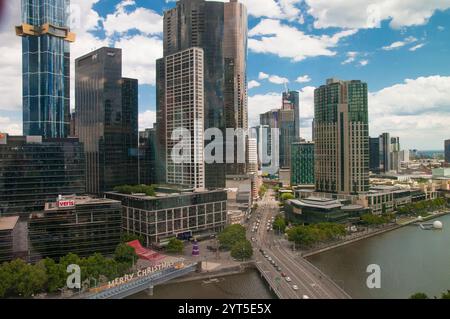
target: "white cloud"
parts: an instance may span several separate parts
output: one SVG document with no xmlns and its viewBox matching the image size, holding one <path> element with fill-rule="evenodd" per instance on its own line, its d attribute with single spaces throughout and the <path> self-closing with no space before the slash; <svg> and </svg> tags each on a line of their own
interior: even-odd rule
<svg viewBox="0 0 450 319">
<path fill-rule="evenodd" d="M 413 52 L 425 46 L 425 44 L 423 43 L 421 43 L 417 45 L 410 48 L 410 49 L 408 50 Z"/>
<path fill-rule="evenodd" d="M 337 33 L 332 36 L 324 35 L 320 36 L 308 35 L 294 27 L 283 24 L 280 21 L 271 19 L 264 19 L 249 31 L 249 49 L 255 53 L 272 54 L 276 55 L 282 58 L 289 58 L 296 62 L 301 61 L 309 57 L 326 56 L 333 56 L 337 53 L 331 49 L 336 47 L 341 40 L 355 34 L 358 30 L 345 30 Z"/>
<path fill-rule="evenodd" d="M 369 60 L 362 60 L 358 62 L 360 63 L 359 64 L 362 66 L 367 66 L 369 64 Z"/>
<path fill-rule="evenodd" d="M 152 128 L 154 123 L 156 122 L 156 112 L 154 111 L 147 110 L 147 111 L 140 113 L 139 114 L 139 130 L 142 131 L 148 128 Z"/>
<path fill-rule="evenodd" d="M 139 80 L 139 84 L 149 84 L 154 85 L 156 78 L 156 59 L 157 59 L 163 56 L 163 44 L 161 39 L 154 37 L 140 35 L 136 35 L 132 37 L 123 37 L 115 43 L 115 47 L 122 48 L 123 66 L 123 75 L 127 77 L 137 78 Z"/>
<path fill-rule="evenodd" d="M 163 17 L 152 10 L 146 8 L 140 7 L 135 8 L 133 11 L 127 11 L 127 7 L 136 5 L 134 1 L 123 1 L 117 5 L 116 10 L 113 14 L 108 14 L 103 22 L 104 28 L 107 36 L 111 36 L 115 33 L 123 34 L 131 30 L 138 29 L 141 33 L 149 35 L 158 34 L 163 32 Z"/>
<path fill-rule="evenodd" d="M 274 84 L 285 84 L 289 83 L 289 79 L 285 78 L 286 77 L 281 77 L 277 75 L 271 75 L 268 80 L 270 82 Z"/>
<path fill-rule="evenodd" d="M 300 83 L 307 83 L 311 81 L 311 79 L 309 75 L 302 75 L 304 76 L 299 76 L 295 81 L 295 82 Z"/>
<path fill-rule="evenodd" d="M 341 63 L 343 64 L 343 65 L 351 63 L 355 61 L 357 56 L 358 56 L 359 53 L 354 51 L 349 51 L 351 52 L 347 52 L 347 59 Z"/>
<path fill-rule="evenodd" d="M 410 44 L 416 42 L 417 42 L 417 38 L 413 37 L 408 37 L 401 41 L 397 41 L 387 46 L 382 47 L 383 50 L 388 51 L 398 49 L 408 44 Z"/>
<path fill-rule="evenodd" d="M 425 24 L 436 10 L 444 10 L 450 8 L 450 1 L 446 0 L 377 0 L 304 0 L 309 7 L 308 13 L 315 18 L 314 27 L 319 28 L 337 27 L 346 28 L 376 28 L 380 27 L 382 21 L 389 20 L 391 28 L 398 28 Z"/>
<path fill-rule="evenodd" d="M 11 135 L 22 135 L 22 123 L 20 122 L 16 122 L 12 120 L 8 117 L 0 117 L 0 132 L 5 133 L 7 133 Z"/>
<path fill-rule="evenodd" d="M 269 75 L 263 72 L 259 72 L 258 79 L 261 80 L 268 79 L 269 77 Z"/>
<path fill-rule="evenodd" d="M 249 82 L 248 85 L 248 89 L 252 89 L 258 87 L 260 87 L 261 84 L 257 81 L 253 80 Z"/>
<path fill-rule="evenodd" d="M 376 92 L 369 94 L 369 106 L 371 133 L 374 136 L 386 131 L 400 137 L 406 147 L 415 148 L 441 148 L 442 141 L 450 136 L 450 92 L 450 77 L 435 75 L 437 76 L 421 77 L 414 79 L 407 79 L 403 83 L 394 85 Z"/>
</svg>

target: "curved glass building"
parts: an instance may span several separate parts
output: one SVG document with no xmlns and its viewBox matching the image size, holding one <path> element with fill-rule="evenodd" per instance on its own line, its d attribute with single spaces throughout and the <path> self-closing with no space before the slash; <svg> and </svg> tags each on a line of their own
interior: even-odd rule
<svg viewBox="0 0 450 319">
<path fill-rule="evenodd" d="M 16 34 L 22 37 L 23 59 L 23 127 L 24 135 L 42 136 L 46 138 L 63 138 L 68 136 L 70 121 L 70 54 L 69 43 L 75 41 L 75 35 L 71 33 L 68 24 L 70 0 L 22 0 L 22 24 L 16 27 Z"/>
</svg>

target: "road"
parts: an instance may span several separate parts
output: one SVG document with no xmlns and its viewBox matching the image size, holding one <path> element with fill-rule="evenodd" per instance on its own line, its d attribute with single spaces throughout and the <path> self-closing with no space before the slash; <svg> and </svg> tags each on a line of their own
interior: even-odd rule
<svg viewBox="0 0 450 319">
<path fill-rule="evenodd" d="M 255 254 L 256 261 L 260 270 L 264 271 L 269 279 L 272 287 L 278 291 L 282 298 L 289 299 L 305 299 L 306 297 L 312 299 L 349 299 L 350 297 L 335 283 L 314 266 L 291 249 L 289 243 L 280 236 L 276 235 L 273 230 L 267 231 L 267 222 L 273 217 L 280 213 L 278 203 L 274 198 L 273 193 L 270 189 L 259 203 L 258 211 L 252 218 L 250 222 L 249 236 L 254 238 Z M 282 271 L 278 271 L 263 255 L 260 251 L 260 248 L 275 261 L 276 265 L 280 267 Z M 251 232 L 253 223 L 255 222 L 258 215 L 260 216 L 260 225 L 257 232 Z M 298 290 L 294 290 L 293 285 L 298 286 Z M 292 282 L 285 281 L 288 276 Z M 287 277 L 281 276 L 283 272 Z"/>
</svg>

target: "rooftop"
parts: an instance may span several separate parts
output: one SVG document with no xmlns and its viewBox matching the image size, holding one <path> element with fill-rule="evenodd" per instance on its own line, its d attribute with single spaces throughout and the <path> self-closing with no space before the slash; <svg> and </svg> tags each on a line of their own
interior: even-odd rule
<svg viewBox="0 0 450 319">
<path fill-rule="evenodd" d="M 119 203 L 119 202 L 111 199 L 103 198 L 93 198 L 89 196 L 77 196 L 63 196 L 59 198 L 54 202 L 50 202 L 46 203 L 45 207 L 45 211 L 55 211 L 66 208 L 72 208 L 78 205 L 85 205 L 106 204 L 110 204 Z M 63 202 L 64 206 L 60 205 Z"/>
<path fill-rule="evenodd" d="M 13 230 L 15 227 L 19 219 L 19 217 L 17 216 L 12 216 L 10 217 L 0 217 L 0 231 L 9 230 Z"/>
<path fill-rule="evenodd" d="M 325 198 L 311 197 L 310 198 L 299 200 L 290 200 L 291 203 L 295 205 L 301 206 L 318 208 L 323 209 L 331 209 L 340 208 L 344 205 L 338 200 L 330 199 Z"/>
</svg>

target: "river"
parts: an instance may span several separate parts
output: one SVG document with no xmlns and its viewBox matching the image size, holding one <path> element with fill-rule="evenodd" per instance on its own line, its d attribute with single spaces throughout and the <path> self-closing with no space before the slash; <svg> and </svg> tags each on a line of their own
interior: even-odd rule
<svg viewBox="0 0 450 319">
<path fill-rule="evenodd" d="M 202 280 L 170 284 L 154 287 L 154 296 L 150 297 L 144 292 L 138 294 L 130 297 L 134 299 L 219 299 L 272 299 L 276 298 L 269 290 L 267 286 L 260 277 L 259 273 L 255 270 L 250 270 L 242 274 L 227 276 L 218 278 L 219 282 L 215 283 L 206 283 Z"/>
<path fill-rule="evenodd" d="M 450 289 L 450 215 L 436 218 L 444 223 L 444 230 L 422 230 L 417 226 L 410 225 L 403 228 L 345 246 L 308 258 L 315 265 L 340 285 L 354 298 L 400 299 L 407 298 L 417 292 L 425 292 L 431 297 L 436 296 L 440 297 L 441 293 Z M 369 264 L 378 264 L 381 268 L 381 289 L 369 289 L 365 283 L 369 275 L 366 271 Z"/>
</svg>

